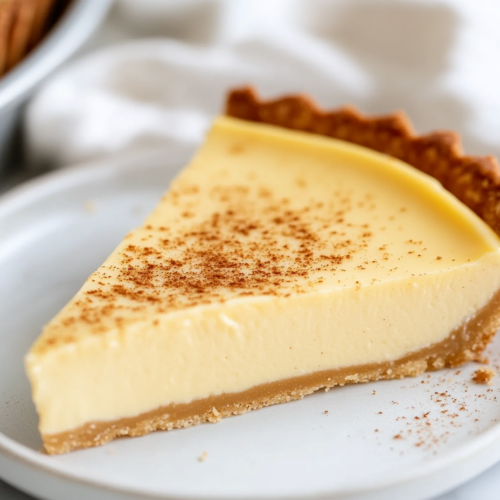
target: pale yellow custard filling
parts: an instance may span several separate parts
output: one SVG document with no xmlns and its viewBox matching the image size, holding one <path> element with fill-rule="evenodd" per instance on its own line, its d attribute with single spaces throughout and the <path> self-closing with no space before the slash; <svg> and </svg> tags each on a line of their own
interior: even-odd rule
<svg viewBox="0 0 500 500">
<path fill-rule="evenodd" d="M 101 267 L 86 282 L 69 304 L 49 323 L 25 359 L 43 434 L 55 434 L 77 428 L 88 422 L 112 420 L 137 415 L 175 402 L 187 402 L 223 393 L 244 391 L 257 385 L 322 370 L 394 360 L 442 340 L 490 300 L 500 286 L 500 240 L 487 225 L 432 179 L 400 161 L 345 142 L 220 116 L 197 155 L 182 172 L 142 227 L 130 233 Z"/>
</svg>

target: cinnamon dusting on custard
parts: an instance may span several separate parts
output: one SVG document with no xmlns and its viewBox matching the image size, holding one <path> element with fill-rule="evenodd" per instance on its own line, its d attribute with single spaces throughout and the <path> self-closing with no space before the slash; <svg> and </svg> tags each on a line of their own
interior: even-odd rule
<svg viewBox="0 0 500 500">
<path fill-rule="evenodd" d="M 125 239 L 119 251 L 119 258 L 111 265 L 105 264 L 91 276 L 90 286 L 64 319 L 66 325 L 86 324 L 85 328 L 95 334 L 101 334 L 113 326 L 119 330 L 148 307 L 160 314 L 175 310 L 252 296 L 288 297 L 292 294 L 303 294 L 315 288 L 333 275 L 338 286 L 351 286 L 359 290 L 363 284 L 349 270 L 365 272 L 371 268 L 391 272 L 398 267 L 390 266 L 400 255 L 392 252 L 389 243 L 374 243 L 378 233 L 375 213 L 368 211 L 363 221 L 353 217 L 353 207 L 368 200 L 372 209 L 377 209 L 377 198 L 372 194 L 335 190 L 329 206 L 306 199 L 303 206 L 292 204 L 264 186 L 214 186 L 209 198 L 216 201 L 217 210 L 204 214 L 192 203 L 192 195 L 200 191 L 201 187 L 189 185 L 174 189 L 166 196 L 176 208 L 179 219 L 184 221 L 173 231 L 167 225 L 168 221 L 144 226 L 139 237 Z M 60 344 L 72 342 L 70 336 L 55 335 L 51 341 Z M 183 214 L 188 210 L 196 215 L 186 220 Z M 419 246 L 423 243 L 416 239 L 413 246 Z M 400 243 L 405 244 L 409 238 L 402 238 Z"/>
<path fill-rule="evenodd" d="M 86 296 L 100 299 L 99 305 L 88 304 L 81 309 L 80 319 L 90 323 L 116 306 L 117 299 L 125 298 L 139 306 L 145 303 L 156 304 L 160 313 L 171 309 L 196 306 L 222 300 L 222 292 L 230 291 L 233 298 L 258 295 L 287 296 L 291 293 L 303 293 L 307 287 L 304 283 L 315 284 L 324 280 L 322 273 L 335 273 L 345 260 L 352 259 L 353 255 L 366 248 L 373 235 L 371 231 L 365 231 L 369 224 L 358 225 L 338 219 L 333 221 L 313 208 L 293 209 L 268 194 L 269 202 L 259 209 L 251 206 L 250 198 L 240 205 L 234 199 L 242 196 L 241 191 L 236 198 L 225 191 L 218 194 L 226 209 L 208 215 L 202 220 L 175 234 L 151 229 L 151 238 L 143 245 L 126 244 L 120 252 L 121 260 L 119 268 L 114 270 L 113 284 L 87 291 Z M 348 223 L 358 237 L 347 236 L 343 228 Z M 347 207 L 342 213 L 349 213 Z M 370 264 L 367 260 L 362 267 Z M 100 275 L 101 282 L 106 280 Z"/>
</svg>

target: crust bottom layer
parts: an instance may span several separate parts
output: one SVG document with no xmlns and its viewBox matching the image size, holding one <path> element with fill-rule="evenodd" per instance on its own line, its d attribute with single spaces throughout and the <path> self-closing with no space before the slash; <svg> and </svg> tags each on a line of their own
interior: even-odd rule
<svg viewBox="0 0 500 500">
<path fill-rule="evenodd" d="M 141 436 L 157 430 L 169 430 L 177 428 L 184 428 L 206 422 L 218 422 L 222 418 L 241 414 L 275 404 L 301 399 L 305 396 L 321 389 L 326 389 L 351 383 L 358 383 L 411 376 L 417 376 L 427 371 L 432 371 L 447 367 L 455 367 L 469 361 L 482 361 L 481 354 L 500 326 L 500 289 L 485 307 L 455 330 L 443 341 L 409 354 L 395 361 L 367 364 L 315 372 L 310 374 L 259 385 L 241 392 L 216 395 L 186 403 L 170 404 L 136 416 L 109 421 L 90 422 L 76 429 L 56 434 L 42 435 L 45 450 L 49 454 L 59 454 L 78 449 L 102 445 L 116 438 L 124 436 Z"/>
</svg>

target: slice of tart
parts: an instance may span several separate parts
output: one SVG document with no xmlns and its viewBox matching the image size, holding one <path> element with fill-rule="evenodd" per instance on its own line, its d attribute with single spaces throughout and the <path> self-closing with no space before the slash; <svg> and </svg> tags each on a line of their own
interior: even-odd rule
<svg viewBox="0 0 500 500">
<path fill-rule="evenodd" d="M 102 444 L 121 435 L 138 436 L 155 430 L 185 427 L 300 398 L 323 387 L 409 376 L 478 359 L 500 324 L 500 260 L 498 171 L 494 160 L 462 157 L 454 135 L 445 133 L 415 138 L 401 116 L 368 120 L 349 109 L 323 114 L 304 98 L 292 97 L 262 104 L 249 88 L 230 93 L 226 115 L 217 118 L 202 148 L 177 178 L 143 226 L 131 232 L 74 297 L 45 328 L 25 359 L 40 422 L 40 429 L 47 452 L 53 454 Z M 450 191 L 420 170 L 437 177 Z"/>
</svg>

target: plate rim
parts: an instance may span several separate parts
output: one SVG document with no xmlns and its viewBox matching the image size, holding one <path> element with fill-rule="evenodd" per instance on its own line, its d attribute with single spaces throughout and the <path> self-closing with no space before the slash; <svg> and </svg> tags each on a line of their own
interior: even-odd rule
<svg viewBox="0 0 500 500">
<path fill-rule="evenodd" d="M 190 147 L 186 147 L 186 154 L 178 152 L 172 156 L 170 148 L 160 147 L 122 153 L 108 157 L 79 163 L 62 169 L 42 174 L 19 185 L 0 196 L 0 222 L 12 216 L 19 210 L 46 198 L 52 194 L 77 184 L 89 184 L 118 175 L 124 171 L 144 168 L 138 160 L 157 155 L 165 152 L 165 166 L 186 161 Z M 393 481 L 384 479 L 356 488 L 332 490 L 306 496 L 302 495 L 278 495 L 288 500 L 311 498 L 319 499 L 356 497 L 362 495 L 381 493 L 392 488 L 407 486 L 431 476 L 445 472 L 450 467 L 461 464 L 500 443 L 500 421 L 467 442 L 418 468 L 398 475 Z M 99 489 L 114 493 L 136 496 L 153 500 L 181 498 L 187 500 L 208 500 L 217 498 L 210 496 L 185 495 L 177 493 L 163 493 L 159 491 L 143 490 L 133 487 L 122 487 L 114 482 L 109 482 L 99 479 L 91 479 L 77 472 L 64 470 L 56 463 L 49 464 L 47 460 L 50 455 L 44 455 L 20 443 L 0 432 L 0 455 L 7 459 L 43 473 L 87 487 Z M 441 489 L 438 494 L 460 485 L 493 465 L 500 460 L 500 446 L 490 452 L 486 465 L 469 476 L 464 475 L 450 486 Z M 9 483 L 8 474 L 0 473 L 0 477 Z M 275 496 L 252 497 L 254 498 L 279 498 Z M 218 498 L 231 498 L 227 496 Z"/>
</svg>

